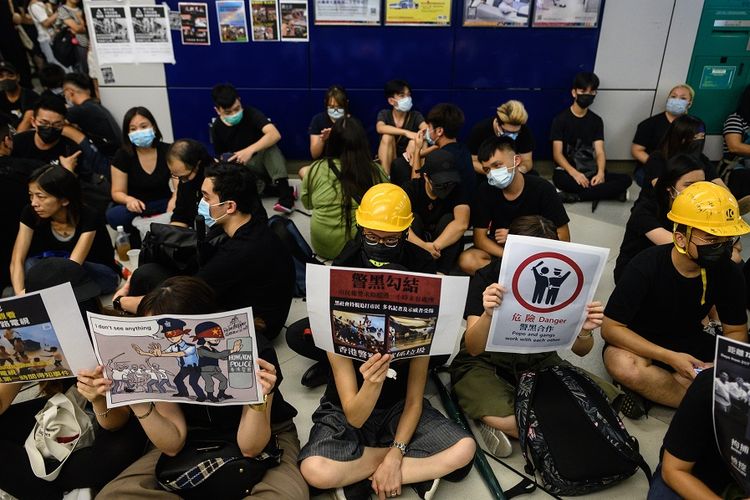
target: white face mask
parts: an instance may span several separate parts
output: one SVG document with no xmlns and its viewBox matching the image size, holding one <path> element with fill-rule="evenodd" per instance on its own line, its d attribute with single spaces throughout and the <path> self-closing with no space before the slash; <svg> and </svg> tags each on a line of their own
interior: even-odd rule
<svg viewBox="0 0 750 500">
<path fill-rule="evenodd" d="M 490 170 L 487 174 L 488 184 L 499 189 L 504 189 L 510 185 L 514 178 L 515 174 L 515 167 L 509 168 L 504 166 Z"/>
<path fill-rule="evenodd" d="M 412 98 L 409 96 L 397 99 L 396 109 L 403 112 L 407 112 L 411 110 L 412 106 Z"/>
</svg>

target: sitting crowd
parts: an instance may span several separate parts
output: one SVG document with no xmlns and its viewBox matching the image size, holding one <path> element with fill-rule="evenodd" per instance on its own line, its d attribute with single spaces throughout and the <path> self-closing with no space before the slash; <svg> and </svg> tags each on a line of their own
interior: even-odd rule
<svg viewBox="0 0 750 500">
<path fill-rule="evenodd" d="M 211 93 L 217 117 L 211 128 L 214 152 L 189 137 L 166 143 L 153 114 L 141 105 L 128 110 L 120 127 L 99 100 L 89 77 L 76 73 L 59 76 L 63 93 L 17 103 L 29 129 L 20 133 L 0 116 L 0 173 L 5 180 L 6 238 L 0 251 L 8 265 L 0 279 L 8 294 L 21 295 L 49 286 L 50 279 L 71 282 L 82 310 L 102 311 L 98 297 L 113 294 L 111 314 L 139 316 L 203 314 L 252 306 L 258 343 L 258 376 L 264 401 L 251 405 L 214 406 L 157 402 L 108 409 L 104 395 L 124 382 L 108 379 L 101 365 L 76 374 L 77 378 L 42 382 L 29 402 L 23 384 L 0 384 L 0 442 L 9 458 L 0 477 L 0 490 L 16 497 L 60 498 L 71 490 L 91 487 L 99 498 L 173 498 L 181 493 L 156 477 L 162 458 L 194 453 L 201 437 L 209 436 L 237 449 L 241 459 L 220 468 L 221 487 L 206 481 L 189 495 L 300 499 L 329 490 L 338 498 L 397 497 L 408 485 L 422 498 L 433 498 L 441 480 L 460 481 L 471 471 L 477 445 L 471 433 L 433 407 L 424 395 L 429 372 L 446 360 L 421 357 L 403 360 L 379 353 L 362 362 L 315 347 L 307 318 L 285 327 L 297 281 L 295 255 L 270 226 L 262 197 L 274 196 L 274 211 L 290 215 L 298 198 L 311 213 L 311 246 L 317 256 L 334 266 L 471 276 L 464 316 L 467 324 L 458 353 L 449 367 L 453 391 L 463 412 L 476 422 L 488 453 L 498 457 L 510 456 L 519 428 L 515 413 L 515 388 L 524 371 L 569 364 L 556 352 L 524 354 L 485 351 L 494 310 L 502 305 L 506 284 L 497 281 L 508 235 L 575 242 L 565 203 L 626 200 L 632 176 L 607 169 L 602 118 L 589 109 L 600 85 L 595 73 L 583 72 L 572 81 L 570 106 L 555 117 L 549 135 L 554 167 L 551 183 L 534 168 L 534 140 L 523 103 L 511 99 L 473 127 L 466 145 L 458 140 L 465 119 L 461 108 L 451 103 L 436 104 L 425 116 L 413 108 L 409 83 L 394 79 L 384 86 L 388 107 L 378 112 L 375 128 L 381 139 L 374 159 L 365 126 L 350 111 L 349 97 L 341 86 L 331 86 L 309 128 L 312 163 L 299 171 L 301 193 L 290 186 L 279 130 L 263 112 L 243 102 L 233 85 L 218 84 Z M 588 302 L 583 327 L 570 350 L 581 358 L 593 350 L 595 329 L 602 329 L 604 364 L 611 381 L 589 374 L 614 409 L 630 419 L 641 419 L 655 403 L 676 409 L 649 498 L 716 498 L 733 485 L 714 443 L 705 388 L 712 378 L 716 334 L 747 343 L 747 293 L 739 237 L 750 232 L 741 215 L 750 198 L 744 177 L 750 164 L 750 86 L 725 126 L 725 156 L 717 169 L 703 153 L 706 126 L 688 112 L 695 93 L 683 83 L 670 91 L 665 112 L 639 123 L 631 152 L 639 164 L 634 177 L 642 187 L 628 220 L 614 272 L 616 287 L 606 302 Z M 74 452 L 53 481 L 38 478 L 27 461 L 24 440 L 48 397 L 74 393 L 82 397 L 97 427 L 93 446 Z M 124 230 L 132 248 L 140 247 L 152 221 L 200 231 L 199 266 L 180 270 L 154 262 L 143 263 L 128 277 L 114 257 L 112 231 Z M 293 419 L 301 417 L 280 390 L 283 376 L 273 343 L 285 341 L 296 352 L 315 361 L 300 380 L 305 387 L 326 386 L 303 447 Z M 200 390 L 193 359 L 185 355 L 176 382 L 178 394 L 186 393 L 186 377 L 201 402 L 225 399 L 224 388 Z M 16 86 L 5 85 L 0 101 L 19 102 Z M 14 67 L 2 62 L 0 80 L 19 80 Z M 11 333 L 0 340 L 4 352 L 14 352 Z M 166 334 L 182 338 L 179 324 Z"/>
</svg>

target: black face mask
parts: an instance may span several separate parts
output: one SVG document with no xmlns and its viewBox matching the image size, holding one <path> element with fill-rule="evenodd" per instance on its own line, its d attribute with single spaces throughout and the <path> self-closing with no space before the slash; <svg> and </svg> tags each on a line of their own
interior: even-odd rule
<svg viewBox="0 0 750 500">
<path fill-rule="evenodd" d="M 700 156 L 703 152 L 705 142 L 705 138 L 700 140 L 694 140 L 689 144 L 688 149 L 688 153 L 694 156 Z"/>
<path fill-rule="evenodd" d="M 37 126 L 37 132 L 42 141 L 46 144 L 52 144 L 59 140 L 62 134 L 62 128 L 58 128 L 46 126 Z"/>
<path fill-rule="evenodd" d="M 694 260 L 701 268 L 711 268 L 731 258 L 733 246 L 733 241 L 729 241 L 721 245 L 696 245 L 698 257 Z"/>
<path fill-rule="evenodd" d="M 588 94 L 579 94 L 576 98 L 576 103 L 582 108 L 588 108 L 594 101 L 596 95 Z"/>
<path fill-rule="evenodd" d="M 3 79 L 5 80 L 0 80 L 0 91 L 7 91 L 14 92 L 18 87 L 18 83 L 16 80 L 12 79 Z"/>
<path fill-rule="evenodd" d="M 446 183 L 438 185 L 432 184 L 432 191 L 434 195 L 438 198 L 442 200 L 446 199 L 448 197 L 455 187 L 455 183 L 451 182 Z"/>
<path fill-rule="evenodd" d="M 404 241 L 402 238 L 398 245 L 394 247 L 388 247 L 382 243 L 374 245 L 367 244 L 367 243 L 361 235 L 362 241 L 362 253 L 368 263 L 374 267 L 380 268 L 387 264 L 398 263 L 401 259 Z"/>
</svg>

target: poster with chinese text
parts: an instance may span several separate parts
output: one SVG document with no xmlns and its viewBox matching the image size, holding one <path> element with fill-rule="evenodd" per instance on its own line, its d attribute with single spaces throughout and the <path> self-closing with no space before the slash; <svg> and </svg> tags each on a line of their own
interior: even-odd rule
<svg viewBox="0 0 750 500">
<path fill-rule="evenodd" d="M 307 265 L 308 296 L 307 305 L 311 328 L 316 346 L 327 351 L 364 361 L 375 353 L 390 354 L 396 359 L 451 354 L 458 340 L 469 281 L 468 277 L 441 276 L 403 272 Z"/>
<path fill-rule="evenodd" d="M 608 249 L 554 240 L 514 235 L 509 235 L 505 244 L 498 282 L 504 286 L 506 290 L 501 306 L 494 310 L 486 347 L 487 351 L 526 353 L 548 352 L 570 347 L 575 341 L 586 318 L 586 304 L 592 301 L 609 253 Z"/>
<path fill-rule="evenodd" d="M 577 1 L 555 0 L 535 0 L 535 6 L 532 25 L 534 27 L 596 28 L 598 25 L 599 16 L 602 0 L 587 0 Z"/>
<path fill-rule="evenodd" d="M 218 0 L 216 3 L 217 16 L 219 28 L 220 40 L 223 43 L 237 43 L 248 42 L 249 39 L 247 29 L 247 24 L 244 4 L 244 0 Z"/>
<path fill-rule="evenodd" d="M 133 63 L 133 53 L 132 36 L 130 31 L 128 15 L 126 8 L 120 4 L 114 3 L 110 5 L 97 4 L 93 6 L 88 1 L 85 5 L 89 27 L 89 32 L 93 34 L 91 38 L 96 52 L 99 64 L 122 63 Z"/>
<path fill-rule="evenodd" d="M 281 28 L 281 40 L 289 42 L 305 42 L 309 41 L 309 21 L 308 4 L 306 0 L 302 1 L 294 0 L 280 0 Z"/>
<path fill-rule="evenodd" d="M 379 0 L 315 0 L 315 24 L 320 25 L 368 25 L 377 26 L 381 24 L 381 6 Z"/>
<path fill-rule="evenodd" d="M 208 5 L 205 3 L 181 3 L 178 4 L 181 27 L 180 26 L 181 36 L 181 40 L 184 45 L 210 45 L 210 35 L 208 19 Z"/>
<path fill-rule="evenodd" d="M 276 0 L 250 0 L 252 39 L 254 41 L 280 41 L 279 30 L 279 22 L 278 9 Z"/>
<path fill-rule="evenodd" d="M 135 5 L 131 4 L 129 8 L 134 37 L 134 62 L 143 63 L 175 63 L 171 38 L 168 5 Z"/>
<path fill-rule="evenodd" d="M 386 0 L 385 5 L 385 25 L 430 26 L 449 26 L 451 18 L 451 0 Z"/>
<path fill-rule="evenodd" d="M 528 27 L 530 19 L 531 0 L 464 0 L 464 10 L 463 27 Z"/>
</svg>

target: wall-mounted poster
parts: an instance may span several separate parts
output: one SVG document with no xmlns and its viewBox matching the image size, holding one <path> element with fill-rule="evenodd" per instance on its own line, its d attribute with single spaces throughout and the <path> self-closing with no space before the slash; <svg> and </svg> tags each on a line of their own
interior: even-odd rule
<svg viewBox="0 0 750 500">
<path fill-rule="evenodd" d="M 315 24 L 320 25 L 371 25 L 375 26 L 380 25 L 380 0 L 315 0 Z"/>
<path fill-rule="evenodd" d="M 216 4 L 218 23 L 219 27 L 220 39 L 221 43 L 237 43 L 248 42 L 247 24 L 244 4 L 244 0 L 218 0 Z"/>
<path fill-rule="evenodd" d="M 527 27 L 529 24 L 531 5 L 531 0 L 464 0 L 464 12 L 463 27 Z"/>
<path fill-rule="evenodd" d="M 532 25 L 534 27 L 571 27 L 594 28 L 598 26 L 599 15 L 601 7 L 601 0 L 535 0 L 535 6 Z"/>
<path fill-rule="evenodd" d="M 451 0 L 386 0 L 385 17 L 385 25 L 439 26 L 449 26 L 451 14 Z"/>
<path fill-rule="evenodd" d="M 125 6 L 113 5 L 92 6 L 87 2 L 87 18 L 89 22 L 89 32 L 93 32 L 93 40 L 99 64 L 122 63 L 128 63 L 133 62 L 132 43 L 128 22 L 127 12 Z"/>
<path fill-rule="evenodd" d="M 250 0 L 252 39 L 254 41 L 280 41 L 279 30 L 279 22 L 278 9 L 276 0 Z"/>
<path fill-rule="evenodd" d="M 171 40 L 171 31 L 169 27 L 169 8 L 165 5 L 133 5 L 129 7 L 134 37 L 134 62 L 175 63 Z"/>
<path fill-rule="evenodd" d="M 181 26 L 181 40 L 184 45 L 210 45 L 210 34 L 208 22 L 208 7 L 206 3 L 178 3 Z"/>
<path fill-rule="evenodd" d="M 293 42 L 305 42 L 309 41 L 309 17 L 307 1 L 291 0 L 280 0 L 281 22 L 281 40 Z"/>
</svg>

